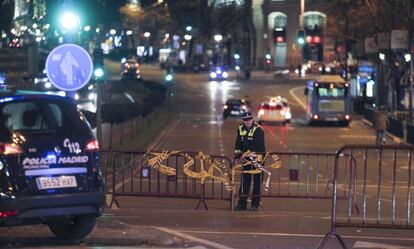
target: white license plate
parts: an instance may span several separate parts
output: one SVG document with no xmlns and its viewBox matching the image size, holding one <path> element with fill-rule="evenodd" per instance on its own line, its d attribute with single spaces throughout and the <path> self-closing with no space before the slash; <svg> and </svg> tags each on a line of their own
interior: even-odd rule
<svg viewBox="0 0 414 249">
<path fill-rule="evenodd" d="M 47 189 L 64 188 L 73 187 L 77 187 L 77 184 L 75 176 L 61 176 L 59 177 L 40 177 L 36 178 L 37 186 L 39 190 Z"/>
<path fill-rule="evenodd" d="M 239 111 L 231 111 L 231 114 L 237 115 L 240 114 Z"/>
<path fill-rule="evenodd" d="M 326 121 L 338 121 L 338 118 L 326 118 Z"/>
</svg>

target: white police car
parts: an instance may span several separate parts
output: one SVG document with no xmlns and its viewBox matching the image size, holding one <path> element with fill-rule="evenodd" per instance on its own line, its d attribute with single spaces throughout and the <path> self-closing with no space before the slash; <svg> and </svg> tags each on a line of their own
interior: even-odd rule
<svg viewBox="0 0 414 249">
<path fill-rule="evenodd" d="M 104 185 L 100 172 L 99 165 L 98 144 L 85 117 L 77 110 L 73 101 L 65 97 L 53 95 L 26 93 L 14 93 L 3 91 L 0 95 L 0 226 L 7 226 L 46 223 L 57 238 L 68 240 L 76 240 L 85 237 L 92 231 L 97 217 L 101 215 L 105 204 Z"/>
</svg>

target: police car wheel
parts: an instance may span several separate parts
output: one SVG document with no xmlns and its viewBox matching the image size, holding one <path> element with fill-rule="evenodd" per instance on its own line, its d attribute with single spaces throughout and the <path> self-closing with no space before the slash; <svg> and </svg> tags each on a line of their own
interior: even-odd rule
<svg viewBox="0 0 414 249">
<path fill-rule="evenodd" d="M 92 216 L 78 216 L 71 219 L 58 219 L 49 221 L 48 224 L 49 228 L 52 232 L 58 239 L 71 241 L 85 238 L 92 230 L 94 228 L 96 221 L 96 217 Z"/>
</svg>

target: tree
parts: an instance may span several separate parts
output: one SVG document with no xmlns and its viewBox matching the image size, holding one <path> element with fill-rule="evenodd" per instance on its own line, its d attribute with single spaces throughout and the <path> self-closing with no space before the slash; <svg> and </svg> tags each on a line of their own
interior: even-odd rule
<svg viewBox="0 0 414 249">
<path fill-rule="evenodd" d="M 8 0 L 0 0 L 0 33 L 1 35 L 2 31 L 6 33 L 10 33 L 12 21 L 13 21 L 14 9 L 14 1 Z"/>
</svg>

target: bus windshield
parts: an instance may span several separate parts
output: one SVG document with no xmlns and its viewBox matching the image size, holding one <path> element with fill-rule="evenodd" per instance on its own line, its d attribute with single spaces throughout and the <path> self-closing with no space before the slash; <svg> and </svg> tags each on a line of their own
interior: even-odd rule
<svg viewBox="0 0 414 249">
<path fill-rule="evenodd" d="M 345 88 L 335 88 L 323 87 L 319 87 L 318 90 L 317 94 L 318 92 L 319 97 L 343 97 L 346 95 L 346 91 Z"/>
</svg>

